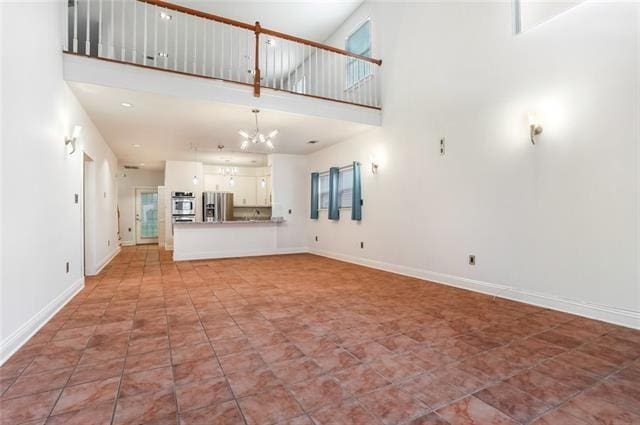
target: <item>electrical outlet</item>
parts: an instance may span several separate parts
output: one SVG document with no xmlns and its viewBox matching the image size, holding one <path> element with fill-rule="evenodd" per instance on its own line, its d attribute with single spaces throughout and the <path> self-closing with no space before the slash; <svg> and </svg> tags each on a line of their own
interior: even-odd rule
<svg viewBox="0 0 640 425">
<path fill-rule="evenodd" d="M 440 141 L 440 155 L 443 156 L 445 155 L 445 138 L 441 138 Z"/>
<path fill-rule="evenodd" d="M 288 214 L 292 214 L 292 209 L 289 209 L 288 212 Z"/>
<path fill-rule="evenodd" d="M 79 194 L 75 193 L 77 194 L 74 194 L 74 203 L 77 204 L 79 203 Z"/>
<path fill-rule="evenodd" d="M 468 259 L 469 265 L 476 265 L 476 262 L 475 255 L 469 255 Z"/>
<path fill-rule="evenodd" d="M 360 244 L 360 248 L 363 249 L 364 247 L 364 242 L 361 241 Z"/>
<path fill-rule="evenodd" d="M 66 265 L 66 273 L 69 273 L 70 271 L 70 264 L 67 260 Z"/>
<path fill-rule="evenodd" d="M 318 242 L 318 237 L 316 234 L 315 239 L 315 241 Z"/>
</svg>

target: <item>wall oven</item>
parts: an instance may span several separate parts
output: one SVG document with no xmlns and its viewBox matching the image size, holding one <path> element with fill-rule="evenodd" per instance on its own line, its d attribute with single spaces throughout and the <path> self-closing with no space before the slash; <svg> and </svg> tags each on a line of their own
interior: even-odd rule
<svg viewBox="0 0 640 425">
<path fill-rule="evenodd" d="M 196 204 L 195 203 L 195 197 L 192 192 L 172 192 L 172 216 L 188 216 L 195 215 Z"/>
</svg>

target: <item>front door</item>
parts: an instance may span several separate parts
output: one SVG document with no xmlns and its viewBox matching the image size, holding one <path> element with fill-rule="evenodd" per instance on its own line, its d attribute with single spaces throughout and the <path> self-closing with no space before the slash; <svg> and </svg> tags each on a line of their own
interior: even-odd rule
<svg viewBox="0 0 640 425">
<path fill-rule="evenodd" d="M 158 194 L 156 189 L 136 189 L 136 244 L 158 243 Z"/>
</svg>

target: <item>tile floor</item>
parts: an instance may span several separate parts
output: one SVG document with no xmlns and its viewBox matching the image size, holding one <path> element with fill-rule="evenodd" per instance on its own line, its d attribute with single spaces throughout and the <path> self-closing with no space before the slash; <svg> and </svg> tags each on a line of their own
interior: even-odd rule
<svg viewBox="0 0 640 425">
<path fill-rule="evenodd" d="M 99 276 L 87 279 L 86 288 L 0 368 L 0 424 L 85 424 L 340 424 L 633 424 L 640 424 L 640 332 L 587 319 L 309 255 L 173 263 L 169 252 L 146 246 L 125 248 Z"/>
</svg>

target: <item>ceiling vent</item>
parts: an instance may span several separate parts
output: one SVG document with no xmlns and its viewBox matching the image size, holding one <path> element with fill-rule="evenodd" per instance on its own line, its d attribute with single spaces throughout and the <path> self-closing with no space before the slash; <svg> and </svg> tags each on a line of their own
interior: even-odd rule
<svg viewBox="0 0 640 425">
<path fill-rule="evenodd" d="M 129 165 L 125 165 L 124 168 L 127 169 L 132 169 L 136 170 L 140 168 L 137 166 Z"/>
</svg>

